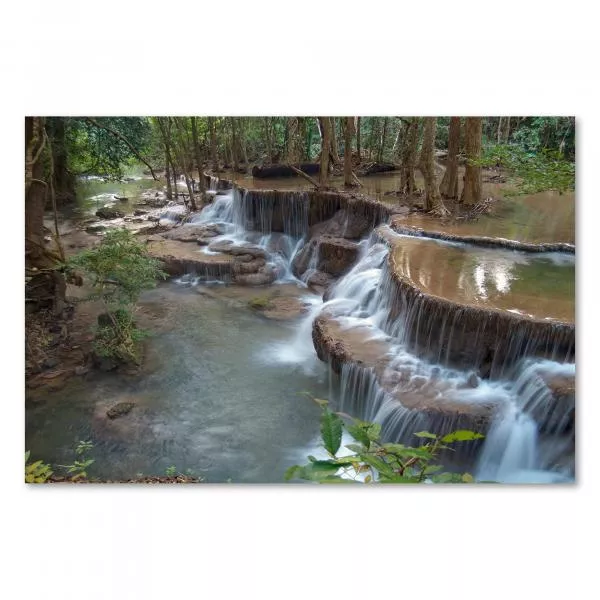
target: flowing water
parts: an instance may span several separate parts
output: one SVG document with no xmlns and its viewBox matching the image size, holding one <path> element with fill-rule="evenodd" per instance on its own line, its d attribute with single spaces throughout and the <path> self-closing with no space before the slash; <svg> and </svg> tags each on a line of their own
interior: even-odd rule
<svg viewBox="0 0 600 600">
<path fill-rule="evenodd" d="M 138 473 L 160 474 L 173 463 L 180 470 L 189 469 L 211 481 L 279 482 L 286 467 L 303 460 L 318 445 L 318 407 L 298 394 L 303 391 L 333 400 L 334 406 L 357 417 L 381 422 L 384 439 L 414 441 L 413 432 L 442 425 L 461 427 L 463 414 L 494 415 L 484 443 L 474 454 L 462 457 L 456 468 L 468 467 L 481 480 L 525 483 L 570 481 L 574 476 L 574 434 L 570 406 L 556 408 L 546 380 L 554 375 L 574 377 L 575 366 L 558 355 L 554 361 L 526 357 L 482 381 L 471 368 L 453 369 L 441 352 L 434 361 L 414 353 L 408 335 L 408 319 L 421 319 L 420 313 L 405 313 L 391 319 L 392 287 L 388 263 L 389 248 L 373 235 L 360 243 L 362 257 L 328 294 L 326 303 L 307 294 L 311 309 L 305 318 L 293 323 L 275 323 L 197 291 L 203 288 L 168 284 L 144 296 L 149 307 L 168 303 L 171 324 L 150 342 L 153 371 L 138 379 L 96 375 L 89 380 L 73 382 L 27 410 L 27 445 L 34 455 L 62 465 L 70 461 L 75 440 L 89 437 L 97 444 L 95 474 L 109 478 L 131 477 Z M 531 254 L 402 236 L 402 243 L 394 246 L 395 259 L 403 274 L 428 293 L 466 303 L 545 318 L 572 321 L 574 317 L 574 256 L 555 253 Z M 291 262 L 306 241 L 308 230 L 308 206 L 306 194 L 296 186 L 289 196 L 280 232 L 273 232 L 273 200 L 258 192 L 242 193 L 236 189 L 215 195 L 214 202 L 193 218 L 191 224 L 220 223 L 223 233 L 215 239 L 259 245 L 268 252 L 268 260 L 277 270 L 279 283 L 307 286 L 292 275 Z M 325 314 L 334 320 L 337 333 L 364 355 L 363 365 L 344 364 L 338 377 L 317 359 L 312 338 L 313 319 Z M 110 422 L 104 415 L 109 404 L 131 397 L 137 404 L 130 416 Z M 433 420 L 427 408 L 438 407 L 459 416 Z M 209 186 L 215 194 L 218 186 L 215 178 Z"/>
</svg>

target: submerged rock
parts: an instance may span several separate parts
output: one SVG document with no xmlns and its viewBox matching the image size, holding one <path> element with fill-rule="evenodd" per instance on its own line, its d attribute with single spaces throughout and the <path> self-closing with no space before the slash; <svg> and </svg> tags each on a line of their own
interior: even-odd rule
<svg viewBox="0 0 600 600">
<path fill-rule="evenodd" d="M 134 407 L 136 403 L 130 402 L 119 402 L 110 407 L 106 412 L 106 416 L 111 419 L 114 419 L 125 415 L 129 413 Z"/>
</svg>

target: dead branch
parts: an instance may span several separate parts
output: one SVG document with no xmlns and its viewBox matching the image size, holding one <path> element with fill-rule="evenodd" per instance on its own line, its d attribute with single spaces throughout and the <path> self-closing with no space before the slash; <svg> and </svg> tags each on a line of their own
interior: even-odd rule
<svg viewBox="0 0 600 600">
<path fill-rule="evenodd" d="M 302 177 L 308 181 L 318 189 L 322 187 L 316 180 L 301 170 L 297 168 L 290 164 L 285 165 L 287 166 L 298 175 Z"/>
</svg>

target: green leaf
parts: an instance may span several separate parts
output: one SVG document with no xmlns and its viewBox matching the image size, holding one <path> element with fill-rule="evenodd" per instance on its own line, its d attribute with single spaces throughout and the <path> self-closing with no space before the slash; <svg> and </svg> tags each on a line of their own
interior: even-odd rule
<svg viewBox="0 0 600 600">
<path fill-rule="evenodd" d="M 450 433 L 446 435 L 441 439 L 442 443 L 450 443 L 460 441 L 470 441 L 485 438 L 482 434 L 467 430 L 457 430 L 457 431 Z"/>
<path fill-rule="evenodd" d="M 372 454 L 365 454 L 361 456 L 363 461 L 372 467 L 381 475 L 385 475 L 391 478 L 395 474 L 391 466 L 387 464 L 384 460 L 379 457 Z"/>
<path fill-rule="evenodd" d="M 437 436 L 436 435 L 429 432 L 423 431 L 415 433 L 414 434 L 415 436 L 421 438 L 425 438 L 437 440 Z"/>
<path fill-rule="evenodd" d="M 342 437 L 342 429 L 343 425 L 341 420 L 337 415 L 326 409 L 325 408 L 321 420 L 321 432 L 323 443 L 325 448 L 331 455 L 335 455 L 340 448 Z"/>
<path fill-rule="evenodd" d="M 381 425 L 377 423 L 370 423 L 367 428 L 367 434 L 370 440 L 373 441 L 378 441 L 380 437 L 381 433 Z"/>
<path fill-rule="evenodd" d="M 417 448 L 407 447 L 401 444 L 384 444 L 383 447 L 389 453 L 400 457 L 415 458 L 421 458 L 427 460 L 432 458 L 432 453 L 428 448 L 424 447 Z"/>
<path fill-rule="evenodd" d="M 369 448 L 359 444 L 349 444 L 345 446 L 345 447 L 350 450 L 358 454 L 359 454 L 367 450 Z"/>
<path fill-rule="evenodd" d="M 285 480 L 295 479 L 294 478 L 312 481 L 322 481 L 324 478 L 334 476 L 341 467 L 342 466 L 332 461 L 317 461 L 304 466 L 299 466 L 297 465 L 289 468 L 284 475 Z"/>
<path fill-rule="evenodd" d="M 474 483 L 474 479 L 472 475 L 468 473 L 464 473 L 462 476 L 462 481 L 465 483 Z"/>
<path fill-rule="evenodd" d="M 436 483 L 462 483 L 462 475 L 457 473 L 449 473 L 447 472 L 432 476 L 432 481 Z"/>
<path fill-rule="evenodd" d="M 27 463 L 29 459 L 30 455 L 30 451 L 26 451 L 25 456 L 25 463 Z"/>
<path fill-rule="evenodd" d="M 368 451 L 371 441 L 367 432 L 362 426 L 358 425 L 347 425 L 347 430 L 352 437 L 359 442 L 363 444 Z M 358 452 L 361 450 L 355 450 Z"/>
</svg>

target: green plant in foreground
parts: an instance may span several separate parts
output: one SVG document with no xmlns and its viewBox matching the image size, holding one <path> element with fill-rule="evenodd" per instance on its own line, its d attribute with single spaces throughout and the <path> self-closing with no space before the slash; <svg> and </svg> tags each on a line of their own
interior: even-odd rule
<svg viewBox="0 0 600 600">
<path fill-rule="evenodd" d="M 145 333 L 135 326 L 133 315 L 139 296 L 143 290 L 155 287 L 157 280 L 166 278 L 166 274 L 160 268 L 160 262 L 149 255 L 145 246 L 137 240 L 133 234 L 124 228 L 108 231 L 98 247 L 83 252 L 72 258 L 67 265 L 67 270 L 82 269 L 91 280 L 94 292 L 89 299 L 100 299 L 106 308 L 105 318 L 96 331 L 96 350 L 99 355 L 138 362 L 138 346 Z"/>
<path fill-rule="evenodd" d="M 59 465 L 59 466 L 67 469 L 67 473 L 72 475 L 71 480 L 75 481 L 82 478 L 87 478 L 87 470 L 89 466 L 95 462 L 96 460 L 86 457 L 86 453 L 93 449 L 94 445 L 91 441 L 79 441 L 75 449 L 75 452 L 78 458 L 70 465 Z"/>
<path fill-rule="evenodd" d="M 452 450 L 449 444 L 480 439 L 485 437 L 478 433 L 466 430 L 460 430 L 441 436 L 426 432 L 415 432 L 415 436 L 428 441 L 416 448 L 396 443 L 380 443 L 381 425 L 352 419 L 352 425 L 346 425 L 339 415 L 327 409 L 327 402 L 318 400 L 323 409 L 321 420 L 321 434 L 323 445 L 329 456 L 329 459 L 321 460 L 309 455 L 309 463 L 303 466 L 294 465 L 285 472 L 285 480 L 300 479 L 321 483 L 377 482 L 382 483 L 420 483 L 426 481 L 437 483 L 471 483 L 475 480 L 470 474 L 451 473 L 442 471 L 444 467 L 436 462 L 439 452 L 443 450 Z M 345 447 L 353 453 L 347 456 L 339 456 L 344 427 L 356 442 Z"/>
<path fill-rule="evenodd" d="M 45 464 L 41 459 L 32 463 L 28 463 L 30 456 L 30 451 L 26 451 L 25 456 L 25 483 L 45 483 L 50 478 L 53 473 L 49 464 Z"/>
<path fill-rule="evenodd" d="M 177 468 L 175 465 L 171 465 L 165 469 L 165 475 L 168 477 L 172 477 L 177 476 L 178 472 Z"/>
</svg>

